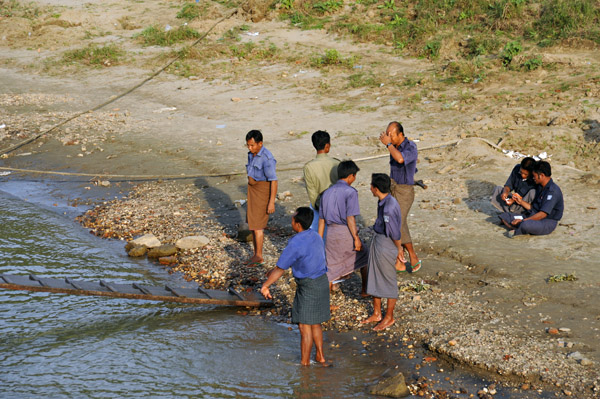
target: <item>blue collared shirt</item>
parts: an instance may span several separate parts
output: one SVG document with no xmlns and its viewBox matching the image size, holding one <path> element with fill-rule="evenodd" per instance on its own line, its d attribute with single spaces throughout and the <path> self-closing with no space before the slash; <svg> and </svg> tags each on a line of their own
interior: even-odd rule
<svg viewBox="0 0 600 399">
<path fill-rule="evenodd" d="M 532 215 L 540 211 L 547 214 L 546 218 L 557 221 L 562 218 L 564 210 L 564 201 L 562 192 L 551 178 L 544 188 L 540 184 L 536 189 L 536 197 L 532 203 L 532 207 L 530 213 Z"/>
<path fill-rule="evenodd" d="M 415 143 L 405 138 L 403 142 L 397 147 L 404 159 L 404 163 L 398 163 L 390 154 L 390 177 L 398 184 L 414 185 L 414 176 L 417 171 L 417 167 L 416 167 L 418 156 L 418 151 Z"/>
<path fill-rule="evenodd" d="M 505 184 L 507 186 L 513 191 L 524 197 L 531 189 L 535 189 L 535 184 L 531 178 L 523 180 L 520 173 L 521 167 L 518 163 L 513 169 Z"/>
<path fill-rule="evenodd" d="M 347 225 L 347 218 L 350 216 L 356 216 L 360 214 L 357 190 L 352 187 L 344 180 L 339 180 L 322 193 L 319 211 L 319 218 L 325 220 L 326 224 L 332 224 Z"/>
<path fill-rule="evenodd" d="M 400 240 L 401 236 L 401 212 L 400 207 L 396 199 L 391 195 L 389 194 L 378 202 L 377 214 L 377 218 L 373 227 L 373 230 L 377 233 L 385 235 L 393 240 Z"/>
<path fill-rule="evenodd" d="M 285 270 L 291 267 L 292 271 L 294 277 L 299 279 L 306 278 L 314 279 L 326 273 L 327 269 L 325 255 L 324 244 L 322 239 L 318 233 L 310 229 L 299 232 L 289 240 L 287 245 L 282 252 L 277 263 L 277 267 Z"/>
<path fill-rule="evenodd" d="M 246 166 L 248 176 L 257 181 L 273 181 L 277 180 L 276 171 L 276 161 L 273 155 L 264 145 L 259 152 L 255 155 L 248 151 L 248 162 Z"/>
</svg>

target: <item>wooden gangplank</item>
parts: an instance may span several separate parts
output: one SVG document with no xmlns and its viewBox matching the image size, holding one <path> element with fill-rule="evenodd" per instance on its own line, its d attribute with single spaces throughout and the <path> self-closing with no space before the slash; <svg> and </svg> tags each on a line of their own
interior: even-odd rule
<svg viewBox="0 0 600 399">
<path fill-rule="evenodd" d="M 26 276 L 22 275 L 2 274 L 0 278 L 0 288 L 15 290 L 23 290 L 91 296 L 102 296 L 106 297 L 189 303 L 253 307 L 272 306 L 273 302 L 264 298 L 259 292 L 238 292 L 231 288 L 227 291 L 209 290 L 201 287 L 195 288 L 182 288 L 166 285 L 162 287 L 150 286 L 135 283 L 131 284 L 118 284 L 101 280 L 97 282 L 74 280 L 69 278 L 61 279 L 39 277 L 32 274 Z"/>
</svg>

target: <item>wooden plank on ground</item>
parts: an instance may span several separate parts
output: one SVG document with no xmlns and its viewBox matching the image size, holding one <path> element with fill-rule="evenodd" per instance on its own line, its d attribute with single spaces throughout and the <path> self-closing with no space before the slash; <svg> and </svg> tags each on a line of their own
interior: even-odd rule
<svg viewBox="0 0 600 399">
<path fill-rule="evenodd" d="M 216 290 L 209 290 L 201 288 L 182 288 L 170 286 L 157 287 L 138 284 L 122 284 L 107 282 L 103 280 L 96 282 L 83 281 L 67 278 L 63 280 L 41 277 L 33 275 L 25 276 L 19 275 L 5 274 L 0 276 L 0 288 L 16 290 L 23 290 L 81 295 L 100 296 L 118 298 L 151 300 L 158 301 L 221 305 L 257 307 L 262 306 L 273 306 L 272 301 L 265 299 L 256 292 L 245 292 L 239 293 L 232 289 L 227 292 Z"/>
</svg>

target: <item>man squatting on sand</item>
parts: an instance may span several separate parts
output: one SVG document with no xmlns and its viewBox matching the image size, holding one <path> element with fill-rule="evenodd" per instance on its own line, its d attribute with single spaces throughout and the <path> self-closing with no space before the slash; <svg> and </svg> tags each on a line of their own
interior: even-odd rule
<svg viewBox="0 0 600 399">
<path fill-rule="evenodd" d="M 517 194 L 513 194 L 513 198 L 518 205 L 522 206 L 526 210 L 522 214 L 507 212 L 500 213 L 499 217 L 506 227 L 510 228 L 509 236 L 517 236 L 525 234 L 538 235 L 546 235 L 551 233 L 556 227 L 563 214 L 564 208 L 563 194 L 558 186 L 554 182 L 551 177 L 551 167 L 549 163 L 545 161 L 538 161 L 533 168 L 533 179 L 536 184 L 535 197 L 531 203 L 526 202 Z"/>
<path fill-rule="evenodd" d="M 374 233 L 370 248 L 369 254 L 367 288 L 366 293 L 373 296 L 373 314 L 361 323 L 379 323 L 372 329 L 378 331 L 386 329 L 395 323 L 393 312 L 398 298 L 397 274 L 396 269 L 405 262 L 404 251 L 401 241 L 401 232 L 402 218 L 400 206 L 394 197 L 390 194 L 391 179 L 385 174 L 376 173 L 372 175 L 371 188 L 372 195 L 378 198 L 377 218 L 373 227 Z M 387 298 L 386 316 L 382 318 L 381 303 L 383 298 Z"/>
<path fill-rule="evenodd" d="M 250 130 L 246 136 L 246 142 L 248 150 L 248 162 L 246 166 L 248 178 L 247 220 L 249 228 L 252 232 L 254 254 L 247 263 L 250 266 L 255 266 L 263 263 L 263 254 L 264 228 L 267 226 L 269 215 L 275 212 L 275 201 L 278 184 L 276 173 L 276 160 L 268 149 L 263 146 L 263 138 L 262 133 L 258 130 Z"/>
<path fill-rule="evenodd" d="M 320 197 L 322 193 L 338 180 L 337 169 L 340 161 L 328 155 L 331 147 L 330 140 L 330 135 L 325 131 L 318 130 L 311 137 L 312 144 L 317 152 L 315 158 L 305 164 L 303 171 L 304 179 L 311 208 L 314 212 L 313 222 L 311 227 L 314 231 L 318 231 Z"/>
<path fill-rule="evenodd" d="M 511 192 L 517 194 L 524 202 L 531 203 L 535 196 L 535 184 L 533 180 L 533 169 L 535 162 L 534 158 L 527 157 L 522 160 L 520 164 L 516 165 L 511 172 L 504 186 L 496 186 L 492 195 L 491 202 L 493 206 L 502 212 L 507 212 L 522 213 L 526 210 L 522 206 L 516 203 Z"/>
<path fill-rule="evenodd" d="M 352 161 L 342 161 L 337 167 L 338 181 L 324 192 L 321 197 L 319 220 L 319 235 L 323 237 L 327 225 L 327 238 L 325 242 L 325 250 L 328 270 L 327 274 L 331 289 L 335 289 L 340 279 L 349 275 L 356 269 L 361 269 L 362 285 L 362 293 L 365 294 L 366 282 L 366 267 L 368 260 L 368 253 L 363 246 L 358 234 L 358 227 L 355 219 L 360 213 L 358 198 L 358 191 L 350 186 L 356 179 L 356 175 L 360 168 Z"/>
<path fill-rule="evenodd" d="M 407 222 L 409 212 L 414 200 L 414 176 L 417 171 L 416 165 L 418 158 L 418 152 L 416 144 L 405 137 L 403 128 L 401 124 L 395 121 L 389 123 L 385 132 L 381 133 L 380 140 L 388 149 L 390 154 L 390 176 L 392 180 L 391 193 L 397 201 L 400 206 L 402 214 L 402 244 L 409 254 L 410 264 L 409 272 L 417 272 L 421 266 L 421 262 L 414 250 Z M 402 271 L 406 270 L 406 264 L 399 264 L 397 270 Z"/>
<path fill-rule="evenodd" d="M 313 344 L 316 350 L 315 360 L 324 365 L 326 361 L 323 352 L 323 338 L 321 324 L 330 318 L 329 288 L 327 274 L 327 267 L 324 254 L 323 242 L 318 233 L 310 228 L 313 218 L 313 211 L 307 207 L 299 207 L 292 218 L 292 228 L 297 234 L 292 237 L 283 251 L 276 265 L 267 275 L 267 280 L 262 286 L 260 292 L 267 299 L 273 298 L 268 288 L 283 275 L 286 269 L 291 268 L 297 286 L 292 307 L 292 323 L 298 324 L 301 336 L 301 364 L 306 366 L 310 365 L 310 356 Z"/>
</svg>

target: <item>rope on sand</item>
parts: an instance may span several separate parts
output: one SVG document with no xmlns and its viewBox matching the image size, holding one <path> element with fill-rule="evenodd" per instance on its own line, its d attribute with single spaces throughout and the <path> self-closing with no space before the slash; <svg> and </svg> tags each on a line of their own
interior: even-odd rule
<svg viewBox="0 0 600 399">
<path fill-rule="evenodd" d="M 73 120 L 78 118 L 83 115 L 96 111 L 126 96 L 153 79 L 182 57 L 183 53 L 179 51 L 179 54 L 165 65 L 140 82 L 124 92 L 96 106 L 85 111 L 80 112 L 68 118 L 48 129 L 32 137 L 3 150 L 0 150 L 0 155 L 4 155 L 13 151 L 32 142 L 64 125 Z M 204 39 L 217 25 L 230 18 L 239 10 L 237 8 L 213 24 L 206 32 L 190 45 L 190 47 L 194 47 Z M 239 7 L 240 7 L 244 4 L 242 3 Z"/>
<path fill-rule="evenodd" d="M 228 177 L 232 176 L 245 175 L 247 171 L 236 171 L 223 173 L 195 174 L 190 175 L 186 174 L 174 175 L 133 175 L 111 174 L 97 174 L 40 170 L 14 168 L 6 167 L 0 167 L 1 170 L 27 173 L 63 176 L 87 177 L 100 179 L 107 178 L 133 180 L 179 180 L 208 177 Z M 423 151 L 440 148 L 453 145 L 457 145 L 464 140 L 461 139 L 451 141 L 434 145 L 419 148 L 419 151 Z M 389 154 L 378 155 L 354 159 L 355 162 L 359 162 L 382 158 L 388 158 Z M 277 172 L 300 170 L 304 166 L 288 166 L 290 167 L 279 168 Z M 498 150 L 503 151 L 500 147 L 483 138 L 476 137 L 474 138 L 480 140 Z"/>
</svg>

